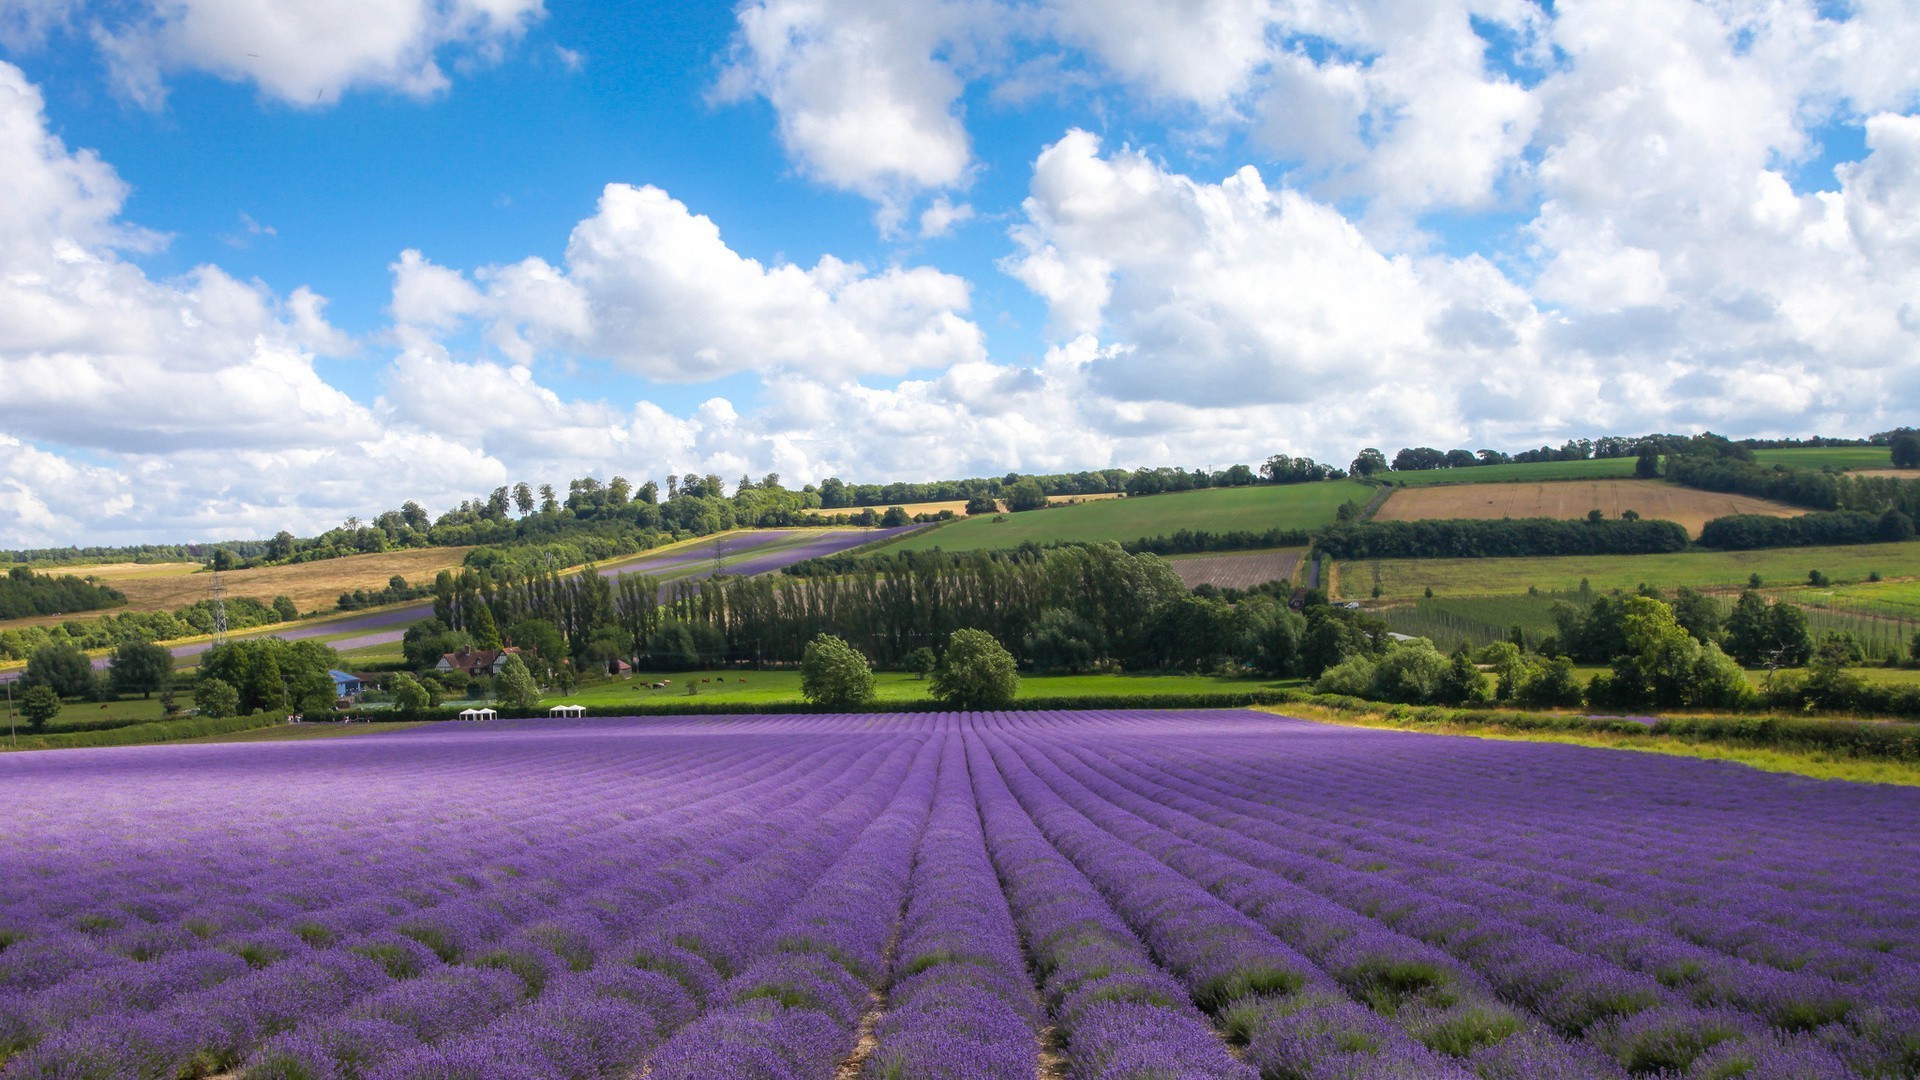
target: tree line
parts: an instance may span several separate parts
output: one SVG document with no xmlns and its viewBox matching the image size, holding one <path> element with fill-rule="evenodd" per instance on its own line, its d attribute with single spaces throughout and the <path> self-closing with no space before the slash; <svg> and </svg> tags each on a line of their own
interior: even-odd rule
<svg viewBox="0 0 1920 1080">
<path fill-rule="evenodd" d="M 1696 489 L 1758 497 L 1815 510 L 1881 514 L 1893 509 L 1912 519 L 1920 519 L 1920 479 L 1879 476 L 1857 476 L 1846 473 L 1778 465 L 1766 466 L 1735 453 L 1691 454 L 1668 457 L 1663 471 L 1669 481 Z M 1920 436 L 1902 435 L 1902 441 L 1911 440 L 1920 455 Z"/>
<path fill-rule="evenodd" d="M 70 575 L 36 575 L 27 567 L 15 566 L 0 581 L 0 620 L 97 610 L 125 604 L 126 596 L 118 590 Z"/>
<path fill-rule="evenodd" d="M 1383 648 L 1389 637 L 1381 620 L 1328 605 L 1322 595 L 1309 593 L 1302 614 L 1266 591 L 1234 597 L 1191 594 L 1162 558 L 1101 543 L 1008 553 L 904 553 L 883 563 L 815 577 L 720 578 L 664 586 L 653 578 L 537 573 L 505 579 L 467 569 L 436 582 L 435 618 L 410 629 L 404 643 L 410 663 L 423 668 L 466 643 L 486 647 L 546 638 L 534 667 L 567 664 L 577 672 L 614 659 L 661 671 L 741 664 L 794 665 L 819 633 L 833 633 L 880 667 L 912 669 L 931 662 L 956 630 L 981 630 L 1004 644 L 1024 667 L 1042 671 L 1246 669 L 1276 675 L 1311 677 L 1354 650 Z"/>
<path fill-rule="evenodd" d="M 52 626 L 25 626 L 0 630 L 0 659 L 24 659 L 49 646 L 66 646 L 81 650 L 111 649 L 130 642 L 155 642 L 213 633 L 216 614 L 211 600 L 202 600 L 171 611 L 124 611 L 84 620 L 73 618 Z M 228 629 L 236 631 L 293 620 L 299 614 L 291 598 L 278 595 L 270 605 L 252 597 L 228 597 L 224 602 Z"/>
<path fill-rule="evenodd" d="M 1878 515 L 1861 511 L 1816 511 L 1793 517 L 1783 518 L 1764 515 L 1731 515 L 1713 519 L 1706 523 L 1698 542 L 1703 547 L 1724 550 L 1740 550 L 1781 547 L 1845 545 L 1907 541 L 1915 536 L 1915 525 L 1912 518 L 1898 510 L 1889 509 Z"/>
<path fill-rule="evenodd" d="M 1497 519 L 1463 519 L 1333 524 L 1314 534 L 1314 545 L 1334 559 L 1459 558 L 1618 554 L 1658 554 L 1685 550 L 1690 540 L 1685 530 L 1675 522 L 1632 519 L 1590 519 L 1573 521 L 1549 518 Z"/>
</svg>

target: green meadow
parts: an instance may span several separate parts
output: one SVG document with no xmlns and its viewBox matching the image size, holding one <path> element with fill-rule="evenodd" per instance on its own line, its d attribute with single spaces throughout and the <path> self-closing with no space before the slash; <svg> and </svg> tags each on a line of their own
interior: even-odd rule
<svg viewBox="0 0 1920 1080">
<path fill-rule="evenodd" d="M 1810 571 L 1819 570 L 1835 583 L 1865 583 L 1873 572 L 1887 578 L 1920 577 L 1920 543 L 1891 543 L 1848 546 L 1790 548 L 1732 552 L 1688 551 L 1669 554 L 1466 559 L 1413 559 L 1345 562 L 1339 567 L 1344 594 L 1357 599 L 1370 595 L 1377 565 L 1382 599 L 1418 598 L 1430 587 L 1436 595 L 1510 595 L 1536 588 L 1542 592 L 1576 592 L 1584 579 L 1595 590 L 1632 589 L 1643 583 L 1666 590 L 1685 585 L 1701 588 L 1740 586 L 1756 572 L 1769 587 L 1806 583 Z"/>
<path fill-rule="evenodd" d="M 1881 446 L 1829 447 L 1755 450 L 1753 455 L 1757 463 L 1767 465 L 1784 465 L 1809 469 L 1831 468 L 1839 470 L 1864 469 L 1882 469 L 1892 467 L 1889 447 Z"/>
<path fill-rule="evenodd" d="M 1374 488 L 1352 481 L 1329 481 L 1316 483 L 1223 488 L 1094 501 L 1019 513 L 974 516 L 911 536 L 886 550 L 925 550 L 937 548 L 949 551 L 1014 548 L 1024 543 L 1126 541 L 1173 533 L 1181 529 L 1216 532 L 1241 530 L 1314 529 L 1334 522 L 1339 507 L 1350 500 L 1364 505 L 1374 495 Z"/>
</svg>

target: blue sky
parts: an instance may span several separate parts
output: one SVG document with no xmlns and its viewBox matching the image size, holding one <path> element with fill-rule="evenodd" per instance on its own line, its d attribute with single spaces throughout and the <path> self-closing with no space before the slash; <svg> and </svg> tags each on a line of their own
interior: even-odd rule
<svg viewBox="0 0 1920 1080">
<path fill-rule="evenodd" d="M 1909 421 L 1920 379 L 1919 16 L 1896 5 L 1773 4 L 1761 15 L 1679 0 L 1531 4 L 1525 0 L 1356 0 L 1304 9 L 1262 0 L 898 0 L 669 5 L 638 18 L 559 0 L 178 0 L 14 0 L 0 11 L 0 169 L 15 176 L 0 221 L 0 544 L 185 539 L 307 531 L 417 497 L 436 509 L 507 482 L 703 471 L 871 479 L 1259 459 L 1284 451 L 1343 463 L 1362 445 L 1527 446 L 1577 435 L 1712 428 L 1734 434 L 1865 433 Z"/>
</svg>

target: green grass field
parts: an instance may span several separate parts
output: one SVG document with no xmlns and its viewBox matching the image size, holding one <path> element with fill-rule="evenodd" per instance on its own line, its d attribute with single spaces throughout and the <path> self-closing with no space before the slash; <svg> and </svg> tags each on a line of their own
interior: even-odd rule
<svg viewBox="0 0 1920 1080">
<path fill-rule="evenodd" d="M 1596 594 L 1542 592 L 1538 595 L 1440 596 L 1380 609 L 1376 612 L 1395 632 L 1428 638 L 1446 652 L 1462 644 L 1476 648 L 1507 637 L 1512 626 L 1520 626 L 1533 644 L 1557 629 L 1552 617 L 1555 604 L 1565 602 L 1583 608 Z M 1820 591 L 1802 587 L 1766 590 L 1773 598 L 1803 606 L 1811 635 L 1817 640 L 1832 632 L 1851 633 L 1869 658 L 1907 657 L 1911 639 L 1920 628 L 1913 616 L 1891 616 L 1820 604 Z M 1735 598 L 1730 591 L 1712 595 L 1723 616 L 1730 612 Z"/>
<path fill-rule="evenodd" d="M 583 687 L 574 694 L 543 699 L 542 705 L 576 704 L 602 709 L 631 703 L 689 701 L 760 704 L 800 701 L 800 676 L 797 670 L 769 671 L 728 671 L 639 674 L 631 681 L 622 680 Z M 1236 692 L 1298 685 L 1297 680 L 1281 681 L 1189 675 L 1092 675 L 1022 675 L 1019 693 L 1020 698 L 1104 695 L 1138 696 L 1146 706 L 1154 697 L 1199 693 Z M 929 683 L 904 672 L 877 672 L 877 699 L 883 702 L 921 701 L 930 697 Z M 644 684 L 663 679 L 673 680 L 669 689 L 655 691 Z M 687 693 L 689 685 L 697 690 L 692 696 Z"/>
<path fill-rule="evenodd" d="M 1350 480 L 1318 483 L 1225 488 L 1096 501 L 1038 511 L 992 516 L 977 516 L 916 535 L 888 547 L 886 551 L 942 549 L 949 551 L 1012 548 L 1029 541 L 1039 544 L 1058 541 L 1130 541 L 1187 529 L 1217 532 L 1237 530 L 1312 529 L 1332 523 L 1341 504 L 1351 500 L 1365 505 L 1375 489 Z"/>
<path fill-rule="evenodd" d="M 1920 581 L 1885 581 L 1848 585 L 1826 590 L 1810 590 L 1805 603 L 1830 603 L 1835 606 L 1899 618 L 1920 619 Z"/>
<path fill-rule="evenodd" d="M 1460 484 L 1629 478 L 1634 475 L 1636 457 L 1559 462 L 1536 462 L 1390 473 L 1383 477 L 1396 485 L 1409 487 Z"/>
<path fill-rule="evenodd" d="M 1826 467 L 1843 470 L 1856 469 L 1882 469 L 1891 467 L 1890 448 L 1870 446 L 1866 447 L 1830 447 L 1759 450 L 1754 451 L 1755 462 L 1765 465 L 1786 465 L 1795 467 L 1815 469 Z"/>
<path fill-rule="evenodd" d="M 1519 594 L 1536 585 L 1541 592 L 1577 592 L 1583 578 L 1595 590 L 1632 589 L 1643 583 L 1668 590 L 1685 584 L 1699 588 L 1742 586 L 1751 574 L 1759 573 L 1765 585 L 1782 586 L 1806 582 L 1809 571 L 1818 569 L 1836 583 L 1864 583 L 1872 572 L 1890 578 L 1920 577 L 1920 543 L 1772 549 L 1737 552 L 1690 551 L 1664 555 L 1457 559 L 1382 560 L 1377 563 L 1383 599 L 1418 598 L 1427 587 L 1442 596 Z M 1358 600 L 1371 594 L 1375 561 L 1342 562 L 1339 573 L 1344 593 Z"/>
</svg>

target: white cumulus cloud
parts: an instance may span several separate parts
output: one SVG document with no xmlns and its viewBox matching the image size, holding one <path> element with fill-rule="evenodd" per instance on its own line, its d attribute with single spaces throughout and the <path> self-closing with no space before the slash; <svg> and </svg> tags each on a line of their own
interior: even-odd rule
<svg viewBox="0 0 1920 1080">
<path fill-rule="evenodd" d="M 166 76 L 180 71 L 202 71 L 227 80 L 253 84 L 265 95 L 300 107 L 329 104 L 350 89 L 371 87 L 419 97 L 441 92 L 450 84 L 439 57 L 448 50 L 480 60 L 492 60 L 544 15 L 544 0 L 333 0 L 327 3 L 286 0 L 147 0 L 129 5 L 93 7 L 70 2 L 67 18 L 87 21 L 112 68 L 117 85 L 136 101 L 153 106 L 164 100 Z M 43 14 L 26 29 L 43 30 L 53 17 Z"/>
<path fill-rule="evenodd" d="M 745 371 L 789 370 L 831 375 L 898 374 L 978 359 L 985 354 L 980 329 L 965 317 L 971 292 L 965 279 L 926 267 L 873 270 L 826 255 L 810 269 L 787 263 L 768 265 L 731 250 L 714 222 L 655 187 L 612 184 L 604 190 L 596 213 L 573 229 L 562 268 L 537 259 L 475 271 L 472 279 L 409 252 L 395 265 L 394 312 L 398 322 L 441 331 L 470 316 L 486 320 L 491 338 L 509 357 L 527 363 L 540 351 L 560 350 L 612 361 L 641 376 L 670 381 L 702 381 Z"/>
</svg>

